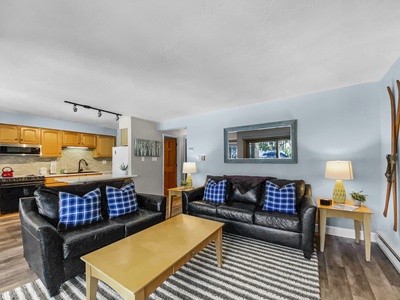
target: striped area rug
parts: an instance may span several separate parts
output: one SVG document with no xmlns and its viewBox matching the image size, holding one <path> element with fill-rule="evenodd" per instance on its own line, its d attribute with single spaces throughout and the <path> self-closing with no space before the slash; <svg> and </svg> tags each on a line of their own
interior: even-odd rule
<svg viewBox="0 0 400 300">
<path fill-rule="evenodd" d="M 185 299 L 275 299 L 320 299 L 318 264 L 316 253 L 314 252 L 310 261 L 304 258 L 302 251 L 240 236 L 223 233 L 223 268 L 217 268 L 215 250 L 213 242 L 193 258 L 176 273 L 169 278 L 149 296 L 148 300 Z M 11 299 L 15 300 L 30 299 L 86 299 L 85 292 L 85 279 L 83 275 L 73 278 L 62 285 L 60 294 L 52 298 L 48 298 L 44 287 L 40 279 L 3 294 L 0 299 Z M 105 284 L 99 281 L 99 286 L 96 299 L 106 300 L 113 299 L 122 299 L 118 294 Z"/>
</svg>

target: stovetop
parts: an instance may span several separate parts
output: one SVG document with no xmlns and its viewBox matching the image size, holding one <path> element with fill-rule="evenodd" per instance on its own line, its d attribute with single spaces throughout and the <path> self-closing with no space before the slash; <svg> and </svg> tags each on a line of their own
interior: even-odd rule
<svg viewBox="0 0 400 300">
<path fill-rule="evenodd" d="M 15 182 L 15 183 L 19 182 L 24 183 L 28 182 L 41 181 L 45 182 L 44 181 L 45 176 L 31 174 L 27 175 L 10 177 L 0 177 L 0 184 L 3 183 L 8 183 Z"/>
</svg>

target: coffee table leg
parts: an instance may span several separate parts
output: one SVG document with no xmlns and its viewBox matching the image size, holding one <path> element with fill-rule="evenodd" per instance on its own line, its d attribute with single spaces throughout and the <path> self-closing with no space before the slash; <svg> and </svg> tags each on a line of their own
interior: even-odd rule
<svg viewBox="0 0 400 300">
<path fill-rule="evenodd" d="M 96 300 L 96 295 L 98 283 L 98 279 L 94 277 L 92 277 L 91 273 L 91 266 L 86 263 L 86 295 L 88 300 Z"/>
<path fill-rule="evenodd" d="M 221 267 L 222 265 L 222 229 L 219 229 L 217 235 L 217 239 L 215 240 L 215 244 L 217 259 L 218 267 Z"/>
</svg>

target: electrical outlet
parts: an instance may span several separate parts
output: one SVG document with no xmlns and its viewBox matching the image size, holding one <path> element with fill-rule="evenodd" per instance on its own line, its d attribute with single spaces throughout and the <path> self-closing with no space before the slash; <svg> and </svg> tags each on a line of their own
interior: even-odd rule
<svg viewBox="0 0 400 300">
<path fill-rule="evenodd" d="M 145 161 L 145 157 L 142 157 L 141 160 L 143 163 Z"/>
<path fill-rule="evenodd" d="M 157 161 L 157 157 L 152 157 L 152 161 Z"/>
<path fill-rule="evenodd" d="M 106 160 L 102 160 L 102 164 L 106 164 L 107 161 Z"/>
</svg>

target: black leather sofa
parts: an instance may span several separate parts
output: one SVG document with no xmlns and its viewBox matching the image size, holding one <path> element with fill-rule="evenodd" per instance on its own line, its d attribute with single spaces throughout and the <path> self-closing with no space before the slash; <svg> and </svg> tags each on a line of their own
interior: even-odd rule
<svg viewBox="0 0 400 300">
<path fill-rule="evenodd" d="M 310 259 L 314 249 L 315 227 L 316 212 L 317 208 L 312 199 L 312 194 L 311 185 L 307 184 L 302 180 L 293 180 L 277 179 L 273 177 L 247 176 L 214 176 L 208 175 L 206 180 L 211 179 L 218 183 L 223 180 L 227 179 L 226 194 L 224 204 L 218 204 L 203 199 L 205 187 L 204 186 L 190 190 L 183 191 L 182 196 L 182 207 L 183 213 L 195 216 L 223 222 L 225 223 L 223 230 L 232 233 L 263 240 L 268 242 L 275 243 L 302 250 L 305 258 Z M 281 187 L 291 182 L 295 182 L 296 190 L 296 214 L 266 211 L 262 209 L 266 194 L 265 189 L 266 181 L 270 181 Z"/>
<path fill-rule="evenodd" d="M 85 264 L 79 257 L 147 228 L 165 220 L 166 200 L 164 196 L 144 194 L 137 193 L 137 199 L 139 206 L 138 210 L 116 218 L 108 219 L 107 210 L 107 203 L 105 189 L 106 185 L 120 188 L 129 182 L 122 180 L 117 181 L 113 180 L 76 185 L 49 188 L 43 187 L 35 191 L 35 197 L 21 198 L 19 206 L 22 234 L 24 256 L 29 265 L 45 285 L 51 297 L 59 294 L 60 285 L 69 279 L 85 272 Z M 103 220 L 95 223 L 62 231 L 57 230 L 58 206 L 58 192 L 62 191 L 82 196 L 98 187 L 101 191 L 101 212 Z"/>
</svg>

